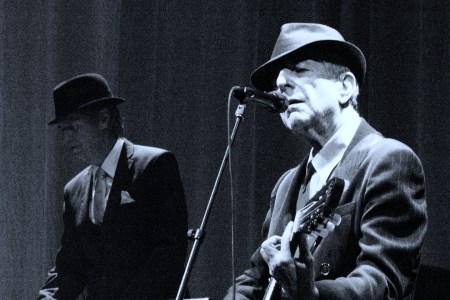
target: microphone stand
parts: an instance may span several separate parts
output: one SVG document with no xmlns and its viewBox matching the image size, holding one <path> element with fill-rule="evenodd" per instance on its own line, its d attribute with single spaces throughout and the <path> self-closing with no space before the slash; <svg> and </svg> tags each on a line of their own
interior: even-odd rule
<svg viewBox="0 0 450 300">
<path fill-rule="evenodd" d="M 225 154 L 223 159 L 212 191 L 202 220 L 200 228 L 196 229 L 190 229 L 188 232 L 188 236 L 189 240 L 194 240 L 193 246 L 187 263 L 179 289 L 175 300 L 182 300 L 184 296 L 189 278 L 193 267 L 194 262 L 197 256 L 200 246 L 204 239 L 205 235 L 205 230 L 206 226 L 218 188 L 226 166 L 228 161 L 230 151 L 232 146 L 240 124 L 245 110 L 246 104 L 241 101 L 241 103 L 236 110 L 235 114 L 236 118 L 235 124 L 231 136 L 230 141 L 226 149 Z"/>
</svg>

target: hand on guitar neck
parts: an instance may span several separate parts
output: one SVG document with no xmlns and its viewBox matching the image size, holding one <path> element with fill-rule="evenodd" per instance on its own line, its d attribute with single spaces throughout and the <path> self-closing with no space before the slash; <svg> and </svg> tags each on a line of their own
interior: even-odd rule
<svg viewBox="0 0 450 300">
<path fill-rule="evenodd" d="M 307 234 L 301 233 L 298 238 L 299 244 L 299 258 L 295 261 L 291 253 L 290 241 L 292 234 L 293 222 L 291 221 L 287 226 L 282 237 L 276 236 L 272 236 L 263 243 L 261 249 L 261 254 L 268 265 L 270 273 L 283 288 L 289 297 L 293 299 L 318 299 L 318 291 L 314 284 L 314 273 L 313 258 L 307 240 Z M 301 295 L 298 294 L 301 290 Z"/>
<path fill-rule="evenodd" d="M 343 190 L 343 181 L 339 179 L 335 179 L 330 182 L 310 200 L 306 206 L 296 214 L 295 220 L 288 223 L 282 236 L 272 236 L 262 243 L 260 253 L 268 265 L 271 278 L 270 282 L 263 300 L 275 299 L 280 285 L 290 299 L 318 299 L 319 293 L 314 283 L 314 260 L 312 254 L 322 239 L 340 223 L 340 217 L 333 214 L 334 210 L 338 203 Z M 294 258 L 295 254 L 298 249 L 298 258 Z"/>
</svg>

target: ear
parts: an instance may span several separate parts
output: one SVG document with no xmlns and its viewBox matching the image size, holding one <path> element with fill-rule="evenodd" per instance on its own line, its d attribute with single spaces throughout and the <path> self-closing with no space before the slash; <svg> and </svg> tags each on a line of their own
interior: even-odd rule
<svg viewBox="0 0 450 300">
<path fill-rule="evenodd" d="M 351 98 L 356 87 L 357 83 L 356 79 L 353 73 L 349 72 L 347 72 L 340 75 L 340 82 L 341 84 L 339 88 L 339 101 L 341 105 L 346 105 Z"/>
<path fill-rule="evenodd" d="M 100 109 L 98 113 L 98 122 L 100 129 L 107 129 L 109 125 L 111 117 L 110 118 L 110 113 L 107 107 Z"/>
</svg>

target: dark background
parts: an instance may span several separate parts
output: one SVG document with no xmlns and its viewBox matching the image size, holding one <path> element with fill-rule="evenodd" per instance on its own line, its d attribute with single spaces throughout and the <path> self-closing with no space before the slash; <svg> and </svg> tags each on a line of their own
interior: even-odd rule
<svg viewBox="0 0 450 300">
<path fill-rule="evenodd" d="M 281 24 L 288 22 L 318 22 L 334 27 L 363 50 L 368 62 L 368 73 L 359 101 L 361 114 L 375 127 L 387 136 L 398 139 L 411 146 L 422 160 L 427 178 L 429 229 L 423 249 L 423 265 L 450 269 L 448 204 L 450 188 L 448 177 L 450 166 L 450 101 L 450 6 L 447 1 L 375 1 L 282 1 L 276 0 L 254 1 L 233 0 L 223 1 L 176 0 L 138 1 L 112 0 L 36 1 L 26 0 L 18 1 L 0 0 L 0 299 L 34 299 L 53 263 L 62 230 L 62 195 L 64 184 L 84 167 L 71 159 L 59 141 L 59 132 L 46 124 L 53 118 L 52 88 L 58 83 L 79 73 L 98 72 L 107 78 L 114 93 L 129 100 L 120 107 L 125 119 L 126 135 L 133 142 L 171 149 L 177 157 L 188 201 L 190 227 L 198 228 L 227 144 L 227 99 L 230 88 L 235 85 L 249 85 L 249 76 L 253 69 L 269 58 Z M 250 255 L 260 243 L 260 227 L 268 206 L 269 194 L 278 177 L 287 169 L 298 164 L 308 150 L 304 141 L 295 139 L 282 125 L 278 116 L 249 104 L 232 152 L 232 162 L 235 204 L 232 208 L 229 175 L 225 174 L 208 222 L 206 239 L 201 248 L 190 282 L 192 297 L 208 296 L 219 300 L 231 284 L 231 210 L 235 211 L 236 272 L 241 273 L 248 265 Z M 237 102 L 233 102 L 231 108 L 231 125 Z M 426 287 L 430 292 L 437 289 L 432 284 Z"/>
</svg>

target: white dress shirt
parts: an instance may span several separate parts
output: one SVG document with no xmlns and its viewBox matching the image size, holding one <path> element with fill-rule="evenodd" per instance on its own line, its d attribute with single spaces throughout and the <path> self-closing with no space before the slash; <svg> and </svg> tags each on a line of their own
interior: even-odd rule
<svg viewBox="0 0 450 300">
<path fill-rule="evenodd" d="M 105 173 L 107 174 L 106 179 L 106 183 L 107 191 L 105 197 L 101 200 L 105 202 L 101 205 L 94 205 L 95 193 L 95 188 L 92 189 L 92 200 L 90 206 L 89 212 L 89 216 L 91 220 L 94 224 L 100 224 L 102 223 L 109 194 L 115 174 L 119 160 L 121 151 L 124 143 L 124 138 L 118 138 L 116 142 L 111 151 L 103 162 L 101 166 L 92 165 L 92 170 L 93 174 L 96 174 L 98 168 L 102 168 Z M 96 207 L 104 207 L 100 211 L 96 211 Z M 94 182 L 93 186 L 95 187 L 95 183 L 98 178 L 94 178 Z"/>
</svg>

